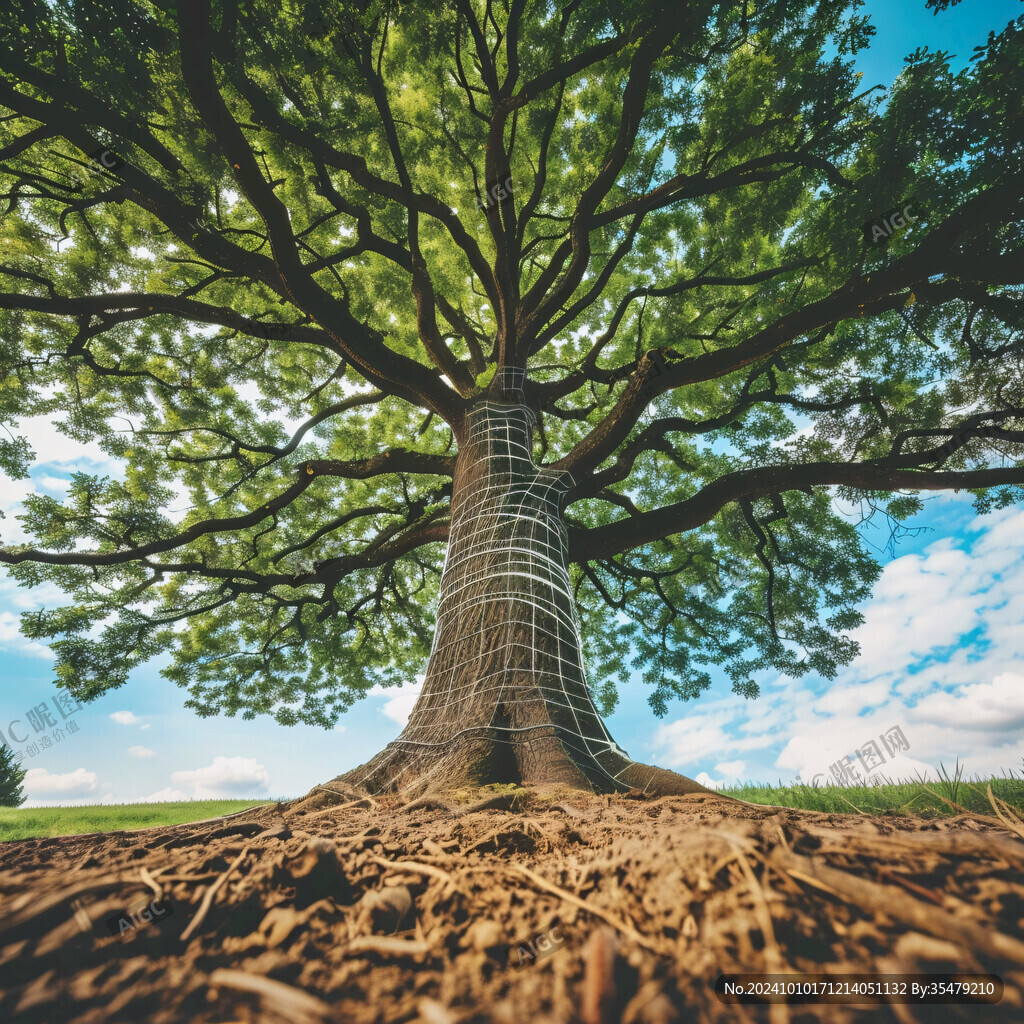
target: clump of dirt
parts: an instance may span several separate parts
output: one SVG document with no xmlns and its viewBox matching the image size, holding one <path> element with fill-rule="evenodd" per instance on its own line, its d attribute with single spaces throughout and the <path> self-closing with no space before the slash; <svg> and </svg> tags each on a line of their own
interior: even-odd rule
<svg viewBox="0 0 1024 1024">
<path fill-rule="evenodd" d="M 1011 822 L 966 815 L 943 820 L 823 814 L 746 805 L 706 795 L 657 798 L 516 792 L 478 794 L 469 803 L 358 797 L 324 808 L 273 806 L 199 824 L 88 836 L 11 842 L 0 846 L 0 1020 L 20 1024 L 107 1024 L 115 1022 L 427 1024 L 580 1024 L 765 1021 L 771 1024 L 1023 1020 L 1024 1005 L 1024 843 Z M 723 973 L 1000 974 L 1005 989 L 998 1004 L 725 1004 L 715 992 Z"/>
</svg>

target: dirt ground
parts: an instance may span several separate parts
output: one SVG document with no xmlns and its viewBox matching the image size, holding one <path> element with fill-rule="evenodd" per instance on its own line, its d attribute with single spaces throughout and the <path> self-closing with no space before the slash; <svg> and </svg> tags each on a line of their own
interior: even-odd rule
<svg viewBox="0 0 1024 1024">
<path fill-rule="evenodd" d="M 322 810 L 269 807 L 203 823 L 141 830 L 0 844 L 0 1019 L 11 1024 L 108 1024 L 112 1022 L 310 1024 L 333 1022 L 664 1024 L 668 1022 L 911 1022 L 1024 1021 L 1024 842 L 1009 822 L 966 815 L 950 819 L 832 815 L 740 805 L 704 795 L 658 798 L 517 792 L 464 794 L 461 802 L 350 799 Z M 1005 986 L 997 1004 L 725 1004 L 715 993 L 722 973 L 792 972 L 889 974 L 995 973 Z"/>
</svg>

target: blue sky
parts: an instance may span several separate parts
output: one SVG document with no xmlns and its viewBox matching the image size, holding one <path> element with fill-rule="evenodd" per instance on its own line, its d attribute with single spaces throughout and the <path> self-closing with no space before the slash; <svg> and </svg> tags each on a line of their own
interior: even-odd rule
<svg viewBox="0 0 1024 1024">
<path fill-rule="evenodd" d="M 613 736 L 633 757 L 715 782 L 825 777 L 835 764 L 844 764 L 868 780 L 925 773 L 959 758 L 972 774 L 1020 769 L 1024 751 L 1024 665 L 1018 638 L 1024 634 L 1024 509 L 1009 509 L 979 519 L 964 496 L 942 495 L 926 499 L 924 511 L 909 525 L 925 528 L 888 554 L 881 527 L 865 533 L 885 567 L 857 634 L 862 654 L 832 682 L 761 676 L 762 697 L 752 703 L 733 696 L 723 678 L 698 702 L 672 705 L 666 719 L 655 720 L 646 703 L 647 687 L 637 682 L 621 689 L 619 709 L 607 721 Z M 78 731 L 70 733 L 53 706 L 52 660 L 46 649 L 19 637 L 19 612 L 61 602 L 60 594 L 47 588 L 19 589 L 0 567 L 0 731 L 23 755 L 29 804 L 92 803 L 183 797 L 286 797 L 300 795 L 316 784 L 363 762 L 398 734 L 416 696 L 409 685 L 370 697 L 358 704 L 331 731 L 305 726 L 286 728 L 264 719 L 200 718 L 182 706 L 185 693 L 159 676 L 159 661 L 135 671 L 126 686 L 72 713 Z M 935 17 L 917 0 L 871 1 L 865 8 L 879 30 L 870 48 L 856 58 L 868 84 L 892 82 L 906 54 L 921 44 L 954 52 L 957 69 L 968 61 L 972 48 L 1021 12 L 1020 2 L 970 0 Z M 15 518 L 26 493 L 61 494 L 73 470 L 120 475 L 120 469 L 94 445 L 80 445 L 37 418 L 19 424 L 39 456 L 29 481 L 0 480 L 1 534 L 7 544 L 24 539 Z M 34 734 L 27 712 L 44 701 L 57 724 Z M 890 729 L 902 730 L 898 751 Z"/>
</svg>

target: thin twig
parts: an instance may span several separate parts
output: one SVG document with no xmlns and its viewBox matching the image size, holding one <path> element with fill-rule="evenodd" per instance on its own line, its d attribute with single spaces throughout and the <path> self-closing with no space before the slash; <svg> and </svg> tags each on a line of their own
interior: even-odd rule
<svg viewBox="0 0 1024 1024">
<path fill-rule="evenodd" d="M 398 872 L 402 871 L 430 876 L 444 881 L 452 886 L 458 891 L 462 890 L 456 879 L 450 874 L 442 869 L 433 865 L 414 861 L 390 861 L 372 854 L 370 859 L 375 863 Z"/>
<path fill-rule="evenodd" d="M 454 810 L 453 806 L 435 797 L 430 796 L 426 796 L 415 799 L 399 808 L 399 813 L 406 813 L 411 811 L 424 809 L 431 810 L 443 810 L 449 812 Z"/>
<path fill-rule="evenodd" d="M 841 900 L 842 896 L 838 891 L 812 875 L 791 867 L 785 866 L 780 869 L 788 875 L 822 891 L 836 898 Z"/>
<path fill-rule="evenodd" d="M 375 807 L 375 803 L 369 797 L 364 797 L 342 804 L 329 806 L 316 811 L 308 812 L 305 816 L 305 821 L 328 813 L 352 808 L 360 806 Z"/>
<path fill-rule="evenodd" d="M 181 936 L 181 941 L 187 941 L 203 921 L 212 904 L 214 897 L 234 870 L 249 853 L 249 848 L 245 847 L 228 868 L 206 892 L 203 897 L 198 911 Z"/>
<path fill-rule="evenodd" d="M 153 890 L 157 899 L 161 899 L 163 895 L 163 890 L 161 884 L 156 881 L 151 873 L 143 866 L 140 870 L 140 874 L 143 882 Z"/>
<path fill-rule="evenodd" d="M 785 966 L 785 960 L 781 953 L 775 934 L 770 910 L 761 885 L 757 879 L 741 844 L 730 836 L 724 836 L 736 849 L 738 863 L 744 875 L 751 893 L 755 899 L 754 914 L 763 935 L 765 944 L 764 953 L 769 973 L 783 973 Z M 770 1024 L 788 1024 L 790 1017 L 788 1003 L 771 1002 L 769 1012 Z"/>
<path fill-rule="evenodd" d="M 323 1001 L 299 989 L 268 977 L 248 973 L 244 971 L 219 968 L 211 973 L 208 980 L 210 986 L 222 986 L 256 994 L 281 1016 L 295 1024 L 304 1024 L 308 1021 L 323 1021 L 331 1018 L 331 1008 Z"/>
<path fill-rule="evenodd" d="M 945 797 L 929 787 L 922 782 L 918 782 L 923 790 L 961 813 L 984 820 L 991 820 L 991 818 L 983 815 L 979 815 L 967 808 Z"/>
<path fill-rule="evenodd" d="M 842 794 L 837 793 L 838 798 L 846 803 L 851 807 L 859 814 L 863 815 L 865 813 L 850 801 L 844 797 L 843 798 Z"/>
<path fill-rule="evenodd" d="M 385 936 L 369 935 L 352 938 L 343 951 L 348 954 L 356 954 L 370 952 L 391 956 L 419 956 L 429 952 L 429 944 L 424 941 L 402 939 L 394 936 Z"/>
<path fill-rule="evenodd" d="M 878 869 L 878 878 L 893 882 L 920 896 L 924 897 L 936 905 L 948 909 L 953 909 L 949 904 L 949 897 L 926 888 L 901 875 L 888 867 L 883 866 Z"/>
<path fill-rule="evenodd" d="M 1010 806 L 994 795 L 990 781 L 987 788 L 989 801 L 995 810 L 997 815 L 1004 825 L 1020 837 L 1024 839 L 1024 824 Z"/>
<path fill-rule="evenodd" d="M 343 798 L 345 800 L 352 800 L 353 796 L 353 792 L 343 793 L 323 785 L 317 785 L 314 789 L 336 796 Z M 369 801 L 371 807 L 376 808 L 379 804 L 368 794 L 364 794 L 356 799 Z"/>
<path fill-rule="evenodd" d="M 73 900 L 84 895 L 126 885 L 138 886 L 142 884 L 137 877 L 118 874 L 106 874 L 99 878 L 41 896 L 34 892 L 29 892 L 12 904 L 10 914 L 0 922 L 0 932 L 12 930 L 46 914 L 62 904 Z"/>
<path fill-rule="evenodd" d="M 790 874 L 827 890 L 829 886 L 844 901 L 912 925 L 916 929 L 946 940 L 955 935 L 963 945 L 982 951 L 991 957 L 1017 962 L 1024 961 L 1024 942 L 979 923 L 912 899 L 894 898 L 896 890 L 842 870 L 817 863 L 810 858 L 776 848 L 771 859 Z"/>
<path fill-rule="evenodd" d="M 187 875 L 188 874 L 166 875 L 161 878 L 161 881 L 168 882 L 203 882 L 218 877 L 218 872 L 208 872 L 210 873 Z"/>
<path fill-rule="evenodd" d="M 510 866 L 516 871 L 522 874 L 540 888 L 603 920 L 644 948 L 655 953 L 661 953 L 659 947 L 628 924 L 608 912 L 585 901 L 548 881 L 522 864 L 517 863 Z"/>
</svg>

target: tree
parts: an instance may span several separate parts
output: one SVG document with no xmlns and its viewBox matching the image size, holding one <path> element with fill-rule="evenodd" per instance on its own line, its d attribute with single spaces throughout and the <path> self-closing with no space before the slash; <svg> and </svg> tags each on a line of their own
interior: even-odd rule
<svg viewBox="0 0 1024 1024">
<path fill-rule="evenodd" d="M 27 771 L 20 766 L 11 750 L 6 744 L 1 744 L 0 749 L 0 806 L 11 807 L 18 807 L 27 800 L 21 785 Z"/>
<path fill-rule="evenodd" d="M 343 779 L 372 789 L 501 781 L 690 792 L 691 780 L 632 762 L 602 725 L 632 667 L 642 668 L 655 714 L 705 691 L 715 664 L 744 697 L 757 696 L 757 673 L 832 675 L 857 653 L 848 634 L 879 570 L 838 499 L 900 527 L 926 490 L 971 490 L 980 512 L 1018 500 L 1024 480 L 1021 388 L 1021 21 L 980 46 L 970 71 L 952 75 L 947 54 L 916 51 L 881 105 L 878 86 L 862 88 L 847 59 L 873 32 L 852 2 L 604 2 L 316 0 L 156 0 L 120 5 L 20 0 L 2 24 L 0 167 L 3 194 L 2 415 L 67 413 L 62 430 L 125 461 L 123 481 L 76 473 L 65 501 L 32 494 L 22 518 L 35 543 L 3 546 L 0 559 L 20 584 L 56 583 L 73 603 L 23 615 L 24 635 L 53 641 L 58 682 L 86 701 L 124 683 L 133 667 L 161 653 L 196 711 L 329 725 L 373 684 L 410 682 L 426 666 L 423 690 L 401 739 Z M 16 434 L 0 448 L 8 474 L 25 477 L 31 453 Z"/>
</svg>

